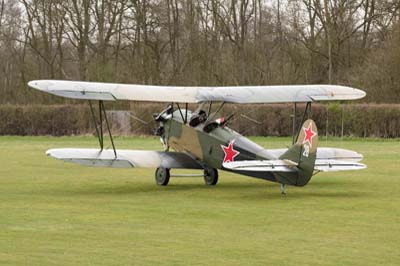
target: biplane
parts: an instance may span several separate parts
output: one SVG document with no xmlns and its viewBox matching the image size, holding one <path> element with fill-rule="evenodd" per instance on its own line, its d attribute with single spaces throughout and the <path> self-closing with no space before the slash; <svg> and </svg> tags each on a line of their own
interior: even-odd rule
<svg viewBox="0 0 400 266">
<path fill-rule="evenodd" d="M 357 152 L 338 148 L 318 148 L 318 130 L 313 120 L 309 119 L 312 103 L 322 101 L 341 101 L 361 99 L 366 95 L 364 91 L 350 87 L 334 85 L 253 86 L 213 87 L 187 87 L 136 85 L 55 80 L 38 80 L 27 83 L 32 88 L 55 95 L 75 99 L 88 100 L 100 146 L 100 149 L 68 148 L 47 150 L 47 155 L 64 161 L 90 166 L 125 168 L 136 168 L 140 167 L 155 168 L 155 180 L 158 185 L 165 186 L 169 183 L 172 169 L 198 169 L 203 171 L 202 176 L 206 185 L 216 185 L 218 181 L 218 169 L 279 183 L 283 195 L 286 185 L 305 186 L 314 174 L 321 172 L 356 170 L 363 169 L 367 166 L 361 163 L 363 156 Z M 224 117 L 220 114 L 224 104 L 255 104 L 257 103 L 293 103 L 295 113 L 299 103 L 305 106 L 301 122 L 296 121 L 296 112 L 293 117 L 293 143 L 289 148 L 277 149 L 266 149 L 231 129 L 227 126 L 234 115 Z M 163 147 L 163 151 L 128 150 L 116 149 L 105 109 L 104 101 L 117 101 L 117 100 L 163 102 L 168 106 L 159 113 L 153 115 L 155 121 L 159 123 L 156 133 L 160 138 Z M 104 134 L 107 129 L 113 149 L 104 149 Z M 188 104 L 196 104 L 198 109 L 188 110 Z"/>
</svg>

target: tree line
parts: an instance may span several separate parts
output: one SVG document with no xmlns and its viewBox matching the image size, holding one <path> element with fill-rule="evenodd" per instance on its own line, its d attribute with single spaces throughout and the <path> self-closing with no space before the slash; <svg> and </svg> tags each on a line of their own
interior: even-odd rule
<svg viewBox="0 0 400 266">
<path fill-rule="evenodd" d="M 400 1 L 394 0 L 185 0 L 0 0 L 0 103 L 20 104 L 66 102 L 61 98 L 54 98 L 27 88 L 26 82 L 35 79 L 62 79 L 145 84 L 217 86 L 232 85 L 315 84 L 340 84 L 363 88 L 368 94 L 366 101 L 394 103 L 400 101 Z"/>
<path fill-rule="evenodd" d="M 321 142 L 332 136 L 341 137 L 345 136 L 356 137 L 400 138 L 400 109 L 398 104 L 373 104 L 369 103 L 351 104 L 336 104 L 313 104 L 312 117 L 318 126 L 318 132 Z M 57 136 L 91 134 L 96 135 L 95 126 L 91 114 L 89 106 L 84 104 L 33 105 L 0 105 L 0 135 L 20 135 L 24 136 L 45 135 Z M 226 117 L 234 113 L 233 117 L 229 122 L 228 126 L 243 135 L 252 136 L 293 136 L 292 109 L 292 104 L 275 104 L 273 105 L 226 105 L 222 111 L 221 115 Z M 129 110 L 116 110 L 107 112 L 108 120 L 112 129 L 113 135 L 154 135 L 155 131 L 160 125 L 152 119 L 151 114 L 158 112 L 163 108 L 163 104 L 157 103 L 147 103 L 134 106 Z M 302 114 L 297 113 L 297 123 L 300 123 Z"/>
</svg>

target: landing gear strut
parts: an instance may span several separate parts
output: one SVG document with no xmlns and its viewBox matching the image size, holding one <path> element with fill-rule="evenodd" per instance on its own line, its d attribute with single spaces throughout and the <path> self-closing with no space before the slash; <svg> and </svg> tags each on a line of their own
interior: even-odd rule
<svg viewBox="0 0 400 266">
<path fill-rule="evenodd" d="M 280 184 L 280 190 L 282 195 L 286 195 L 285 186 L 287 185 L 283 184 Z"/>
<path fill-rule="evenodd" d="M 218 173 L 217 169 L 213 168 L 205 168 L 204 171 L 204 181 L 206 185 L 212 185 L 212 186 L 217 184 L 218 180 Z"/>
<path fill-rule="evenodd" d="M 170 169 L 166 168 L 159 167 L 161 168 L 157 168 L 155 174 L 155 178 L 157 185 L 164 186 L 168 185 L 170 177 Z"/>
</svg>

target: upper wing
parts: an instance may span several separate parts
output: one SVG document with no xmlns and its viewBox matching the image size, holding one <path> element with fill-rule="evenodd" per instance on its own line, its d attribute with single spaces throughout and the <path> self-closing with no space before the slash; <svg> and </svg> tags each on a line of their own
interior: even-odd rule
<svg viewBox="0 0 400 266">
<path fill-rule="evenodd" d="M 197 103 L 209 101 L 220 101 L 234 103 L 273 103 L 296 102 L 330 101 L 335 100 L 353 100 L 363 98 L 366 94 L 364 91 L 349 87 L 334 85 L 302 85 L 280 86 L 242 86 L 220 87 L 188 87 L 166 86 L 135 85 L 104 83 L 71 81 L 51 80 L 37 80 L 27 83 L 30 87 L 59 96 L 77 99 L 102 100 L 122 100 L 143 101 L 166 102 L 193 103 Z"/>
<path fill-rule="evenodd" d="M 65 161 L 88 166 L 91 166 L 121 168 L 137 168 L 141 167 L 146 168 L 157 168 L 159 167 L 168 168 L 203 169 L 198 162 L 185 153 L 171 152 L 148 151 L 134 150 L 117 150 L 117 155 L 116 159 L 113 150 L 111 150 L 85 149 L 67 148 L 60 149 L 52 149 L 47 151 L 46 154 L 51 157 Z"/>
</svg>

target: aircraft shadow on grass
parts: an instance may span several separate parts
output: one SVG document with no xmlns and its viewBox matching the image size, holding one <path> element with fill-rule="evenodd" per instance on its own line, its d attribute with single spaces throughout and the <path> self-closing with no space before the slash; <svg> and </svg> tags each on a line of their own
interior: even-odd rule
<svg viewBox="0 0 400 266">
<path fill-rule="evenodd" d="M 364 185 L 356 182 L 347 180 L 342 182 L 339 180 L 319 181 L 311 182 L 307 189 L 299 189 L 294 187 L 288 191 L 286 196 L 276 192 L 276 185 L 267 183 L 263 186 L 258 182 L 244 183 L 240 182 L 222 182 L 217 187 L 207 186 L 201 183 L 196 184 L 180 183 L 181 182 L 172 183 L 167 187 L 156 186 L 152 183 L 139 183 L 132 181 L 115 184 L 110 183 L 106 184 L 102 182 L 101 184 L 92 183 L 92 185 L 86 185 L 83 187 L 57 187 L 55 190 L 47 191 L 49 193 L 62 196 L 69 195 L 74 196 L 113 195 L 117 196 L 131 194 L 132 196 L 150 194 L 156 197 L 158 195 L 168 196 L 168 194 L 174 197 L 181 195 L 182 197 L 199 196 L 204 196 L 204 192 L 211 197 L 222 199 L 241 199 L 245 200 L 262 199 L 283 199 L 287 198 L 291 199 L 308 198 L 352 198 L 367 197 L 366 192 L 352 191 L 352 187 L 358 187 Z M 329 187 L 335 187 L 331 191 Z M 190 194 L 184 192 L 191 192 Z"/>
</svg>

